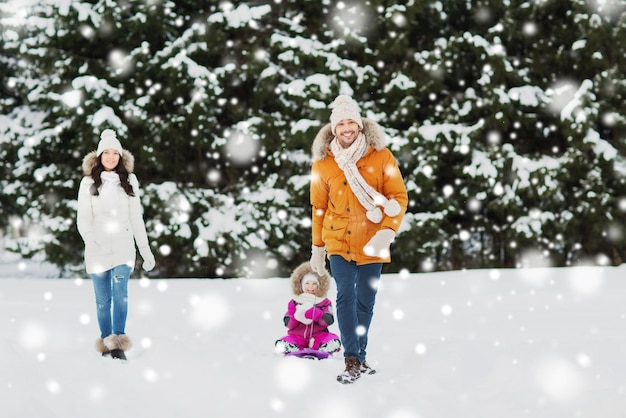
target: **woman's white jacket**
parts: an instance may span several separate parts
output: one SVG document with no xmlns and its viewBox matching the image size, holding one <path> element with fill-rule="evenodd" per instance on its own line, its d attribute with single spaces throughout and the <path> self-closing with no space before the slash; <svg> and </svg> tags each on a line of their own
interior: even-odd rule
<svg viewBox="0 0 626 418">
<path fill-rule="evenodd" d="M 78 230 L 85 243 L 85 266 L 88 274 L 94 274 L 101 273 L 120 265 L 126 264 L 134 268 L 136 259 L 135 242 L 141 255 L 150 253 L 150 249 L 143 217 L 143 210 L 139 199 L 140 193 L 137 177 L 133 174 L 134 164 L 134 156 L 124 149 L 122 161 L 129 174 L 129 181 L 133 188 L 135 196 L 128 196 L 119 183 L 119 176 L 112 172 L 102 172 L 103 183 L 99 190 L 100 195 L 96 196 L 91 194 L 90 189 L 94 182 L 91 173 L 97 162 L 96 151 L 91 152 L 84 157 L 82 166 L 85 177 L 81 180 L 78 196 L 77 223 Z"/>
</svg>

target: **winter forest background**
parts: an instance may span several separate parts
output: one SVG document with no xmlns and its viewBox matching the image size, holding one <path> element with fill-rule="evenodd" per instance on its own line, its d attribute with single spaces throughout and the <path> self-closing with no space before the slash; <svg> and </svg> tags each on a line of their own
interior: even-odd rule
<svg viewBox="0 0 626 418">
<path fill-rule="evenodd" d="M 626 5 L 620 0 L 483 0 L 333 1 L 327 0 L 221 1 L 130 1 L 10 0 L 0 3 L 0 238 L 3 250 L 45 260 L 59 267 L 59 275 L 82 274 L 82 242 L 75 225 L 76 200 L 83 156 L 95 149 L 102 129 L 115 128 L 125 148 L 134 153 L 148 230 L 158 267 L 151 275 L 161 277 L 265 277 L 286 275 L 310 254 L 309 172 L 311 139 L 329 119 L 331 101 L 341 92 L 355 97 L 363 115 L 381 123 L 403 172 L 410 199 L 409 209 L 392 250 L 393 263 L 385 267 L 387 272 L 535 266 L 618 265 L 626 255 L 626 116 Z"/>
</svg>

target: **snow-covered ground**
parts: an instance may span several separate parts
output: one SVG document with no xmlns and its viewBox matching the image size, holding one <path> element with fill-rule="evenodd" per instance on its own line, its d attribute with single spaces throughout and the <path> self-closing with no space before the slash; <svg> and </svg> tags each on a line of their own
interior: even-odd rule
<svg viewBox="0 0 626 418">
<path fill-rule="evenodd" d="M 93 348 L 97 332 L 92 284 L 89 280 L 32 278 L 31 270 L 5 263 L 0 268 L 0 415 L 5 418 L 98 417 L 256 417 L 497 418 L 560 417 L 626 418 L 626 268 L 591 268 L 453 271 L 440 273 L 384 275 L 370 335 L 369 362 L 379 370 L 377 375 L 363 377 L 353 385 L 337 384 L 334 377 L 344 368 L 341 357 L 318 361 L 281 357 L 273 352 L 273 342 L 285 333 L 281 319 L 291 293 L 287 279 L 179 280 L 132 280 L 130 284 L 130 310 L 127 332 L 134 342 L 127 364 L 100 357 Z"/>
</svg>

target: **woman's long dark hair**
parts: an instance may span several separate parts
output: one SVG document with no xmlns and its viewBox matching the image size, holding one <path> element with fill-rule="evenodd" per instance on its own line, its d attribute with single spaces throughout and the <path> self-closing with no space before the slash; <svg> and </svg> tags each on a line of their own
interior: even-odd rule
<svg viewBox="0 0 626 418">
<path fill-rule="evenodd" d="M 129 173 L 123 163 L 123 157 L 120 156 L 120 159 L 117 166 L 113 170 L 119 175 L 120 179 L 120 184 L 128 196 L 134 197 L 135 195 L 133 188 L 128 179 L 129 177 Z M 102 184 L 101 174 L 105 169 L 101 161 L 101 155 L 97 159 L 97 164 L 92 168 L 91 177 L 95 180 L 90 189 L 91 194 L 95 196 L 99 195 L 99 189 Z"/>
</svg>

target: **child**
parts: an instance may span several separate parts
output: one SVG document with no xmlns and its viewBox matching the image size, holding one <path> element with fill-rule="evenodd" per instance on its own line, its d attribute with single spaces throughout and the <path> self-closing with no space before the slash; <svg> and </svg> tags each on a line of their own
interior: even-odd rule
<svg viewBox="0 0 626 418">
<path fill-rule="evenodd" d="M 283 354 L 308 348 L 331 353 L 339 351 L 341 344 L 338 336 L 328 331 L 328 327 L 334 323 L 334 316 L 332 312 L 332 303 L 326 296 L 329 286 L 329 277 L 326 271 L 321 276 L 313 271 L 308 261 L 295 268 L 291 276 L 291 280 L 294 296 L 288 304 L 287 311 L 283 319 L 284 323 L 288 330 L 288 335 L 276 341 L 276 351 Z"/>
</svg>

